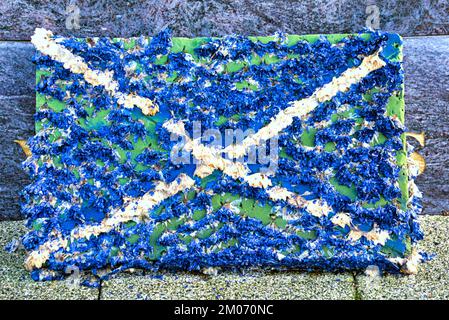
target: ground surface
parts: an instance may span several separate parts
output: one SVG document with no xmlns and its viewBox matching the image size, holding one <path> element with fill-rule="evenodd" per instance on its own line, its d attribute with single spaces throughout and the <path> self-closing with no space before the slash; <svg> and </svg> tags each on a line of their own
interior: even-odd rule
<svg viewBox="0 0 449 320">
<path fill-rule="evenodd" d="M 276 272 L 261 272 L 219 273 L 216 277 L 190 273 L 146 274 L 138 270 L 133 274 L 120 274 L 102 283 L 101 289 L 96 289 L 74 286 L 70 280 L 45 282 L 34 282 L 23 268 L 24 252 L 20 250 L 11 254 L 1 250 L 0 255 L 0 299 L 176 299 L 449 299 L 449 274 L 446 269 L 449 264 L 449 245 L 447 241 L 447 231 L 449 227 L 449 217 L 441 216 L 422 216 L 420 220 L 427 238 L 419 244 L 419 249 L 437 255 L 433 260 L 421 265 L 419 274 L 411 276 L 368 276 L 361 273 L 357 274 L 347 273 L 336 274 L 326 273 Z M 2 248 L 10 241 L 17 238 L 25 232 L 22 222 L 5 222 L 0 222 L 0 244 Z"/>
</svg>

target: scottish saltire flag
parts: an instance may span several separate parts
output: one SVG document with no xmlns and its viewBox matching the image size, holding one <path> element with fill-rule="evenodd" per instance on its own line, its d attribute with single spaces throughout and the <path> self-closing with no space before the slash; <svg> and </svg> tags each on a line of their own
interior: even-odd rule
<svg viewBox="0 0 449 320">
<path fill-rule="evenodd" d="M 278 34 L 270 37 L 172 38 L 167 30 L 151 38 L 61 38 L 44 29 L 37 29 L 32 41 L 36 48 L 36 135 L 29 140 L 32 155 L 23 163 L 33 181 L 23 192 L 23 210 L 30 230 L 22 239 L 29 254 L 25 263 L 36 280 L 62 277 L 68 267 L 76 267 L 87 275 L 101 277 L 130 268 L 214 271 L 245 267 L 314 270 L 356 270 L 374 265 L 385 271 L 414 273 L 421 257 L 412 246 L 422 236 L 416 221 L 420 194 L 413 182 L 413 169 L 408 166 L 404 130 L 404 107 L 401 38 L 395 34 L 372 32 L 351 35 L 303 36 Z"/>
</svg>

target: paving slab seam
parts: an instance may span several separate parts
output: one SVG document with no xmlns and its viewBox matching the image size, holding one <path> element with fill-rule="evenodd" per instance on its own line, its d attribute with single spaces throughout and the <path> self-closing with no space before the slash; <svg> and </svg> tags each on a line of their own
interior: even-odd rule
<svg viewBox="0 0 449 320">
<path fill-rule="evenodd" d="M 98 290 L 98 295 L 97 300 L 102 300 L 101 295 L 102 297 L 102 290 L 104 282 L 103 280 L 100 280 L 100 284 Z"/>
<path fill-rule="evenodd" d="M 353 284 L 353 291 L 354 289 L 353 295 L 354 299 L 352 300 L 363 300 L 362 294 L 360 290 L 358 281 L 357 277 L 358 275 L 355 271 L 353 274 L 352 272 Z"/>
</svg>

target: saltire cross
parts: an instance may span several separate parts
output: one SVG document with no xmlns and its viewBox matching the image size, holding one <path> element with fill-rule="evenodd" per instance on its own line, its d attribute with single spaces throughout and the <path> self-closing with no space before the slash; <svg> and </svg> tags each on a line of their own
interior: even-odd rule
<svg viewBox="0 0 449 320">
<path fill-rule="evenodd" d="M 38 66 L 57 68 L 56 77 L 67 79 L 74 75 L 70 87 L 83 92 L 83 98 L 98 90 L 110 97 L 104 108 L 116 109 L 119 122 L 131 120 L 121 112 L 128 110 L 133 117 L 139 109 L 138 121 L 162 114 L 158 137 L 170 151 L 175 145 L 163 136 L 169 134 L 184 138 L 183 149 L 191 153 L 198 163 L 193 170 L 173 166 L 166 175 L 152 176 L 135 196 L 122 195 L 115 205 L 110 205 L 107 212 L 94 222 L 74 223 L 65 229 L 56 224 L 31 246 L 26 266 L 42 278 L 42 267 L 56 271 L 73 264 L 84 270 L 101 267 L 121 270 L 129 267 L 195 269 L 213 267 L 258 266 L 337 269 L 353 269 L 375 264 L 389 271 L 402 269 L 414 273 L 419 255 L 410 248 L 410 243 L 421 237 L 414 219 L 419 206 L 416 195 L 410 197 L 404 156 L 402 82 L 400 63 L 400 39 L 393 34 L 367 33 L 357 36 L 342 36 L 333 44 L 319 37 L 313 45 L 299 38 L 292 42 L 282 35 L 267 40 L 230 37 L 221 40 L 203 39 L 193 44 L 191 50 L 173 50 L 175 45 L 165 32 L 151 40 L 141 39 L 139 44 L 127 47 L 123 40 L 89 39 L 85 41 L 55 37 L 49 30 L 37 29 L 31 41 L 39 51 Z M 210 147 L 189 135 L 189 113 L 202 99 L 197 96 L 211 95 L 208 88 L 217 89 L 213 79 L 236 60 L 252 61 L 242 68 L 238 91 L 247 91 L 254 100 L 283 95 L 283 102 L 275 101 L 265 115 L 257 109 L 250 111 L 264 117 L 259 122 L 248 116 L 244 119 L 258 130 L 240 142 L 223 148 Z M 244 163 L 229 160 L 243 157 L 250 148 L 280 135 L 285 155 L 278 169 L 304 175 L 310 168 L 320 179 L 304 178 L 299 184 L 315 184 L 312 192 L 295 188 L 297 178 L 278 179 L 279 172 L 265 174 L 252 170 Z M 177 216 L 189 216 L 171 230 L 163 214 L 153 215 L 168 200 L 171 214 L 187 199 L 178 197 L 192 190 L 197 197 L 189 199 L 197 209 Z M 270 209 L 271 223 L 262 223 L 260 217 L 239 214 L 248 192 L 238 188 L 250 189 L 249 194 Z M 52 78 L 37 90 L 75 105 L 70 89 L 58 96 Z M 199 118 L 204 120 L 208 113 L 222 112 L 220 117 L 231 123 L 229 114 L 237 110 L 219 110 L 221 97 L 213 97 L 217 109 L 206 110 Z M 231 200 L 212 210 L 218 190 L 237 189 L 227 197 Z M 304 146 L 307 135 L 302 134 L 300 144 L 292 143 L 305 128 L 314 131 L 315 144 Z M 207 178 L 216 177 L 218 171 L 223 173 L 220 183 L 229 184 L 216 190 L 208 189 Z M 141 149 L 140 156 L 165 162 L 157 151 Z M 168 86 L 182 92 L 157 88 L 172 73 L 175 77 Z M 215 231 L 208 237 L 198 237 L 205 224 Z M 46 216 L 53 222 L 72 220 L 65 215 Z M 330 156 L 334 151 L 343 158 L 351 151 L 346 163 Z M 309 164 L 311 155 L 322 161 L 325 156 L 328 163 Z M 162 232 L 154 247 L 148 244 L 152 236 Z M 69 112 L 80 118 L 89 118 L 77 109 Z M 153 87 L 147 84 L 152 71 L 156 75 Z M 200 219 L 193 219 L 190 214 L 205 211 Z M 228 99 L 225 109 L 235 99 L 242 98 L 237 94 Z M 54 206 L 65 206 L 53 198 L 48 201 Z M 167 93 L 178 95 L 174 106 Z M 324 175 L 335 183 L 331 191 Z M 36 208 L 30 199 L 25 211 Z M 98 139 L 101 129 L 90 127 Z M 54 115 L 47 113 L 41 119 L 56 119 Z M 32 222 L 40 222 L 41 218 L 30 214 Z M 270 95 L 257 94 L 262 86 Z M 126 236 L 121 231 L 132 222 Z M 120 59 L 106 62 L 106 68 L 99 63 L 108 59 Z M 288 98 L 288 89 L 298 93 Z M 303 77 L 288 76 L 299 71 Z M 93 182 L 98 191 L 102 182 Z M 281 66 L 276 71 L 270 70 L 270 66 Z M 254 65 L 255 71 L 244 73 Z M 317 166 L 326 172 L 317 173 Z M 221 81 L 233 82 L 223 76 Z M 194 73 L 197 79 L 188 79 Z M 85 246 L 85 252 L 76 246 Z M 370 169 L 369 161 L 376 165 Z M 157 230 L 162 223 L 164 230 Z M 88 89 L 79 89 L 84 84 Z"/>
</svg>

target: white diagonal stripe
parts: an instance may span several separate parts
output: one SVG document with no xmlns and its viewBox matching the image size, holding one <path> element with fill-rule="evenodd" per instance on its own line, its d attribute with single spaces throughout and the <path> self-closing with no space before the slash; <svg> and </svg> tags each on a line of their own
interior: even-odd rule
<svg viewBox="0 0 449 320">
<path fill-rule="evenodd" d="M 331 82 L 316 90 L 310 97 L 300 100 L 294 101 L 292 106 L 280 111 L 269 124 L 262 128 L 257 132 L 247 137 L 239 145 L 231 145 L 219 152 L 226 152 L 233 158 L 239 158 L 245 155 L 249 147 L 259 145 L 261 141 L 270 139 L 276 136 L 283 130 L 292 124 L 294 118 L 304 116 L 312 111 L 322 102 L 330 100 L 340 92 L 344 92 L 349 90 L 350 86 L 357 83 L 365 77 L 371 72 L 385 66 L 385 62 L 379 57 L 380 50 L 372 55 L 365 57 L 359 66 L 348 69 L 342 73 L 339 77 L 334 77 Z"/>
<path fill-rule="evenodd" d="M 168 120 L 163 126 L 170 132 L 184 138 L 185 142 L 184 150 L 192 152 L 193 156 L 201 162 L 194 173 L 202 178 L 210 174 L 216 169 L 220 170 L 234 179 L 240 178 L 252 186 L 267 189 L 267 192 L 272 200 L 286 200 L 292 205 L 309 208 L 311 213 L 316 216 L 327 215 L 331 210 L 327 204 L 321 201 L 319 202 L 307 201 L 300 196 L 281 187 L 266 188 L 273 186 L 271 180 L 265 175 L 259 173 L 248 175 L 249 170 L 246 165 L 223 158 L 220 153 L 227 152 L 231 157 L 239 158 L 245 155 L 248 148 L 259 144 L 278 135 L 281 131 L 290 126 L 294 118 L 304 116 L 316 108 L 319 104 L 332 98 L 339 92 L 349 91 L 350 86 L 357 83 L 371 72 L 384 66 L 385 62 L 379 57 L 380 50 L 372 55 L 365 57 L 359 66 L 346 70 L 338 77 L 334 78 L 331 82 L 316 90 L 310 97 L 293 102 L 293 106 L 279 112 L 270 123 L 254 134 L 246 138 L 239 145 L 232 145 L 223 149 L 205 146 L 199 142 L 199 139 L 192 140 L 184 128 L 184 124 L 180 121 Z"/>
<path fill-rule="evenodd" d="M 130 198 L 125 198 L 124 201 L 127 204 L 123 207 L 117 208 L 110 213 L 110 217 L 105 219 L 98 225 L 92 225 L 80 227 L 72 230 L 70 237 L 71 240 L 83 238 L 88 238 L 108 232 L 119 226 L 123 223 L 129 221 L 139 219 L 143 220 L 148 218 L 148 211 L 156 206 L 166 199 L 170 198 L 176 194 L 194 186 L 194 180 L 185 174 L 180 174 L 172 183 L 159 182 L 153 190 L 148 192 L 141 197 L 136 199 Z M 25 265 L 28 270 L 35 268 L 41 268 L 45 262 L 49 259 L 51 253 L 61 248 L 66 248 L 68 244 L 68 238 L 59 236 L 55 239 L 44 243 L 36 250 L 31 252 L 25 261 Z"/>
<path fill-rule="evenodd" d="M 158 112 L 158 106 L 154 104 L 152 100 L 135 94 L 126 94 L 118 91 L 119 84 L 114 80 L 112 71 L 100 71 L 90 69 L 86 62 L 81 57 L 77 56 L 53 39 L 53 35 L 52 32 L 42 28 L 37 28 L 34 34 L 31 38 L 31 42 L 33 43 L 37 50 L 49 56 L 54 60 L 62 63 L 65 68 L 76 74 L 82 74 L 86 82 L 94 86 L 103 86 L 109 94 L 116 98 L 118 103 L 126 108 L 132 108 L 135 106 L 141 109 L 143 114 L 148 115 L 153 115 Z"/>
<path fill-rule="evenodd" d="M 244 164 L 226 159 L 216 154 L 215 149 L 206 146 L 200 143 L 198 139 L 192 140 L 184 128 L 184 124 L 180 121 L 176 122 L 172 119 L 164 123 L 163 127 L 172 133 L 182 137 L 185 143 L 184 148 L 187 151 L 192 152 L 192 155 L 200 162 L 194 174 L 203 178 L 210 174 L 216 169 L 221 171 L 234 179 L 241 179 L 246 182 L 252 187 L 265 189 L 270 197 L 273 201 L 283 200 L 296 207 L 301 208 L 305 208 L 313 215 L 319 217 L 326 215 L 333 210 L 322 200 L 313 200 L 309 201 L 297 194 L 287 190 L 286 188 L 277 186 L 272 187 L 272 182 L 268 175 L 260 173 L 249 174 L 249 169 Z"/>
</svg>

